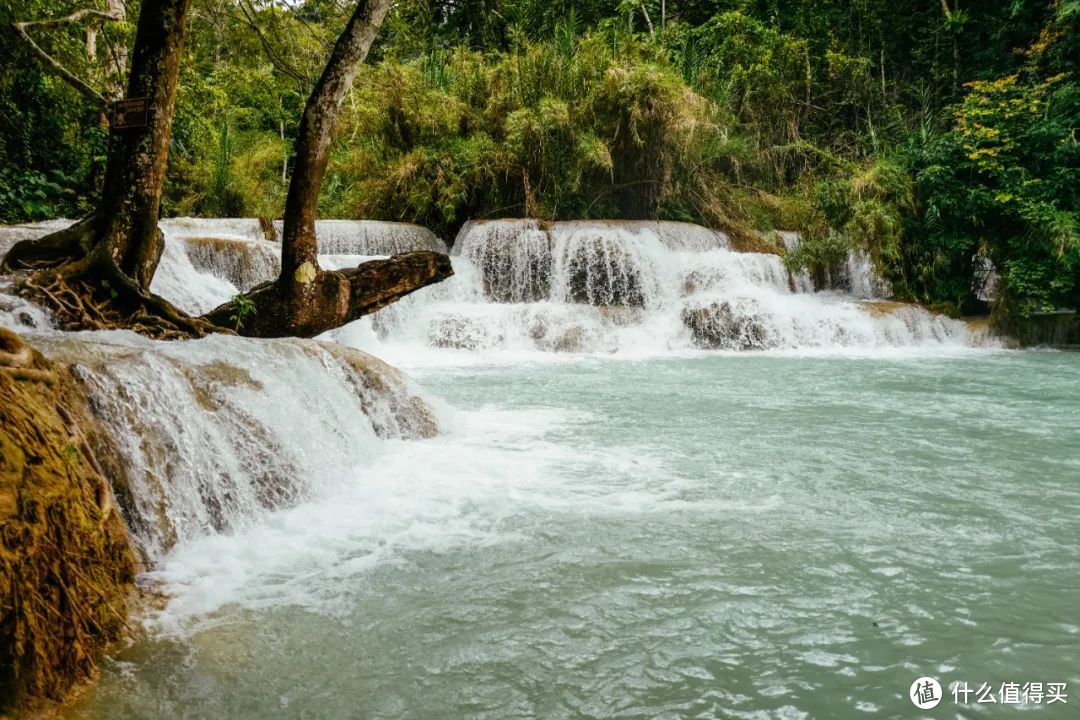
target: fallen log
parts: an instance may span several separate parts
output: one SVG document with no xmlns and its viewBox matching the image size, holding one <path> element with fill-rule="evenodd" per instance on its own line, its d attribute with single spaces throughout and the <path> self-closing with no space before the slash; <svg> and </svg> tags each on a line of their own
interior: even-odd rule
<svg viewBox="0 0 1080 720">
<path fill-rule="evenodd" d="M 205 314 L 201 319 L 249 337 L 312 337 L 372 313 L 419 289 L 441 281 L 453 275 L 449 256 L 431 251 L 416 251 L 363 263 L 352 269 L 337 271 L 317 270 L 306 262 L 293 276 L 262 284 Z"/>
</svg>

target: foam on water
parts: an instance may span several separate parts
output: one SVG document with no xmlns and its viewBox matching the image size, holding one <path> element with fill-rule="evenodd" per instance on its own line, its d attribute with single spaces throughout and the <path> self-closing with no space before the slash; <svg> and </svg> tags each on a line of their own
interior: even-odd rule
<svg viewBox="0 0 1080 720">
<path fill-rule="evenodd" d="M 534 220 L 498 220 L 467 223 L 458 235 L 452 255 L 456 275 L 451 280 L 418 292 L 362 321 L 364 329 L 349 328 L 337 334 L 338 340 L 414 364 L 433 349 L 438 353 L 429 362 L 469 362 L 479 354 L 490 361 L 500 354 L 517 359 L 528 353 L 617 353 L 635 356 L 681 353 L 695 350 L 846 351 L 860 353 L 914 348 L 948 350 L 990 342 L 984 335 L 971 334 L 966 325 L 911 306 L 866 301 L 886 293 L 865 255 L 853 255 L 847 266 L 846 290 L 814 291 L 808 274 L 791 275 L 777 254 L 734 252 L 724 234 L 682 223 L 572 221 L 542 225 Z M 780 237 L 792 248 L 799 238 L 788 232 Z"/>
<path fill-rule="evenodd" d="M 228 301 L 238 293 L 238 289 L 228 278 L 229 274 L 228 267 L 233 263 L 224 253 L 220 254 L 218 262 L 199 269 L 195 267 L 184 237 L 173 234 L 169 226 L 163 228 L 165 239 L 165 246 L 160 263 L 151 283 L 150 290 L 168 300 L 183 310 L 194 315 L 201 315 Z M 257 242 L 254 240 L 241 240 L 240 242 Z"/>
<path fill-rule="evenodd" d="M 164 566 L 146 577 L 175 599 L 166 610 L 149 618 L 154 630 L 187 635 L 215 622 L 213 614 L 227 605 L 253 609 L 286 605 L 333 613 L 346 608 L 355 583 L 348 581 L 380 567 L 392 566 L 419 552 L 443 553 L 462 547 L 479 548 L 523 539 L 514 529 L 514 516 L 525 510 L 592 512 L 608 515 L 664 502 L 663 484 L 673 482 L 660 461 L 641 455 L 630 463 L 635 471 L 653 467 L 657 494 L 624 484 L 629 470 L 626 449 L 602 448 L 578 453 L 544 436 L 569 422 L 582 420 L 554 410 L 499 410 L 491 408 L 458 413 L 440 437 L 418 443 L 386 442 L 376 464 L 360 466 L 353 482 L 336 484 L 313 501 L 273 515 L 233 536 L 209 535 L 179 547 Z M 611 478 L 608 485 L 584 484 L 559 469 L 571 465 L 593 468 Z"/>
<path fill-rule="evenodd" d="M 150 556 L 157 559 L 169 548 L 212 533 L 239 529 L 271 509 L 285 507 L 322 493 L 326 487 L 353 479 L 381 453 L 382 438 L 409 438 L 432 434 L 439 423 L 436 413 L 407 378 L 374 358 L 333 346 L 293 341 L 261 341 L 220 335 L 183 343 L 152 342 L 128 332 L 52 334 L 34 338 L 35 345 L 56 361 L 72 363 L 90 391 L 94 414 L 112 429 L 125 471 L 123 485 L 116 488 L 133 532 Z"/>
</svg>

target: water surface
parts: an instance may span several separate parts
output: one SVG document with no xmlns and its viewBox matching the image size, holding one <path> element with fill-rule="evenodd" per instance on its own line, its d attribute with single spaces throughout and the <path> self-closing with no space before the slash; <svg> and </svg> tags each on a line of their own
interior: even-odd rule
<svg viewBox="0 0 1080 720">
<path fill-rule="evenodd" d="M 972 351 L 887 357 L 702 355 L 634 360 L 560 356 L 546 361 L 413 367 L 423 387 L 455 408 L 449 433 L 423 442 L 392 441 L 349 476 L 299 507 L 273 513 L 245 529 L 188 543 L 173 550 L 151 579 L 173 598 L 165 611 L 146 618 L 147 635 L 106 662 L 100 684 L 69 716 L 80 718 L 746 718 L 913 717 L 907 688 L 918 675 L 935 675 L 942 683 L 1065 682 L 1080 692 L 1080 358 L 1066 353 Z M 1016 707 L 956 706 L 949 697 L 930 717 L 1012 717 Z M 1028 706 L 1044 717 L 1071 717 L 1080 696 L 1067 705 Z"/>
</svg>

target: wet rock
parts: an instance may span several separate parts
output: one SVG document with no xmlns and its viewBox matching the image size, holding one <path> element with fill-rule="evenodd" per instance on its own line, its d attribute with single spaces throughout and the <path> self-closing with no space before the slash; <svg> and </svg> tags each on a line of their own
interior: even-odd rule
<svg viewBox="0 0 1080 720">
<path fill-rule="evenodd" d="M 764 349 L 772 345 L 765 314 L 759 311 L 748 313 L 743 309 L 737 309 L 730 301 L 723 301 L 696 308 L 685 308 L 682 313 L 682 321 L 689 331 L 696 346 L 706 349 L 743 350 Z"/>
<path fill-rule="evenodd" d="M 625 246 L 606 236 L 597 236 L 578 239 L 566 248 L 563 262 L 566 270 L 567 300 L 571 302 L 600 306 L 623 306 L 644 307 L 646 299 L 644 271 L 637 257 Z"/>
<path fill-rule="evenodd" d="M 627 327 L 641 323 L 644 313 L 642 308 L 638 307 L 628 306 L 611 305 L 598 307 L 598 312 L 603 322 L 606 324 L 618 327 Z"/>
</svg>

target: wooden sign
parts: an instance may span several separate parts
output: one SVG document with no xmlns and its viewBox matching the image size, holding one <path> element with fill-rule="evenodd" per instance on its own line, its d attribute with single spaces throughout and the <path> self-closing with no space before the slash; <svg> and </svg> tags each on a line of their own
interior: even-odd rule
<svg viewBox="0 0 1080 720">
<path fill-rule="evenodd" d="M 115 102 L 113 112 L 112 127 L 119 130 L 146 126 L 147 122 L 148 106 L 147 98 L 127 98 Z"/>
</svg>

